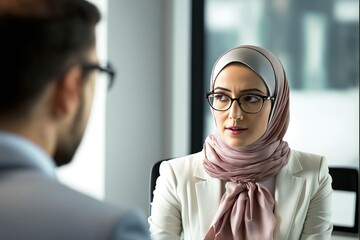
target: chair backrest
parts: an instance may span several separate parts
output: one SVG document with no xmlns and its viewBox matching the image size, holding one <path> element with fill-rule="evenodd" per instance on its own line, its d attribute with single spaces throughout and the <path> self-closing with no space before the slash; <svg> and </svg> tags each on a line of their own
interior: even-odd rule
<svg viewBox="0 0 360 240">
<path fill-rule="evenodd" d="M 149 199 L 149 203 L 150 201 L 149 208 L 149 215 L 151 212 L 151 204 L 153 200 L 153 193 L 155 189 L 156 185 L 156 181 L 160 174 L 159 171 L 160 165 L 163 161 L 170 160 L 168 159 L 164 159 L 156 162 L 152 167 L 150 173 L 150 178 Z"/>
<path fill-rule="evenodd" d="M 353 233 L 359 233 L 359 196 L 358 173 L 358 169 L 347 168 L 333 167 L 329 167 L 329 172 L 333 179 L 332 186 L 334 190 L 334 196 L 333 200 L 341 201 L 341 198 L 335 199 L 343 194 L 352 196 L 352 200 L 355 198 L 355 206 L 350 206 L 350 209 L 354 208 L 355 212 L 353 222 L 352 224 L 342 224 L 334 221 L 334 231 Z M 333 212 L 343 211 L 348 203 L 340 202 L 338 206 L 336 202 L 333 201 Z M 346 216 L 348 219 L 352 216 Z M 340 194 L 340 195 L 337 195 L 337 191 Z"/>
</svg>

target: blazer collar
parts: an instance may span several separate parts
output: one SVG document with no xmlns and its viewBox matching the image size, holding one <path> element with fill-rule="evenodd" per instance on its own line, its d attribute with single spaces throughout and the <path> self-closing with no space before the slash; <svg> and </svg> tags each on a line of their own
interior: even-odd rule
<svg viewBox="0 0 360 240">
<path fill-rule="evenodd" d="M 277 219 L 277 224 L 274 235 L 274 239 L 287 239 L 297 213 L 297 209 L 302 192 L 304 187 L 305 179 L 301 177 L 294 175 L 303 169 L 299 160 L 299 153 L 295 151 L 291 151 L 291 154 L 287 165 L 282 168 L 276 177 L 275 190 L 275 208 L 274 213 Z"/>
<path fill-rule="evenodd" d="M 194 177 L 199 178 L 197 179 L 208 180 L 212 178 L 212 177 L 208 175 L 208 174 L 203 166 L 203 161 L 205 156 L 204 155 L 203 151 L 200 152 L 194 155 L 195 167 L 194 174 L 193 172 Z"/>
<path fill-rule="evenodd" d="M 202 151 L 194 156 L 193 160 L 195 163 L 194 173 L 193 174 L 198 180 L 195 184 L 196 198 L 197 202 L 199 225 L 200 231 L 203 236 L 207 233 L 218 208 L 213 206 L 218 206 L 222 195 L 222 182 L 220 179 L 214 178 L 208 175 L 203 166 L 204 155 Z"/>
<path fill-rule="evenodd" d="M 299 157 L 299 152 L 292 150 L 291 149 L 290 157 L 288 163 L 283 169 L 283 170 L 287 170 L 292 175 L 302 170 L 303 168 L 299 160 L 300 156 Z"/>
</svg>

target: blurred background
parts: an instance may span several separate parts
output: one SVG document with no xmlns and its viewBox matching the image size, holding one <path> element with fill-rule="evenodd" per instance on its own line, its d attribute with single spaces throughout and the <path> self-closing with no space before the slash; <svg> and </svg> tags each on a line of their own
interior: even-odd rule
<svg viewBox="0 0 360 240">
<path fill-rule="evenodd" d="M 359 6 L 357 0 L 336 0 L 332 1 L 324 0 L 254 0 L 250 1 L 242 0 L 205 0 L 205 90 L 209 90 L 209 82 L 212 66 L 219 55 L 231 47 L 241 44 L 250 44 L 262 46 L 274 52 L 283 63 L 291 89 L 291 117 L 290 126 L 286 138 L 291 147 L 301 150 L 313 152 L 326 155 L 330 165 L 358 166 L 359 158 Z M 205 135 L 213 130 L 213 121 L 210 111 L 205 111 L 207 127 L 204 131 Z"/>
<path fill-rule="evenodd" d="M 316 153 L 327 157 L 329 166 L 343 166 L 359 169 L 359 0 L 161 0 L 90 0 L 100 8 L 103 18 L 97 30 L 99 59 L 113 63 L 117 73 L 115 84 L 109 93 L 106 92 L 106 81 L 98 80 L 94 104 L 84 139 L 73 163 L 58 170 L 59 178 L 66 184 L 91 196 L 120 205 L 139 208 L 147 215 L 149 206 L 149 175 L 152 164 L 161 159 L 178 157 L 200 151 L 205 137 L 214 131 L 214 123 L 202 93 L 208 91 L 211 68 L 218 56 L 225 51 L 240 44 L 260 45 L 274 52 L 284 64 L 291 90 L 291 112 L 290 125 L 285 139 L 291 147 L 298 150 Z M 344 198 L 350 203 L 334 209 L 342 210 L 344 206 L 353 206 L 354 196 Z M 345 218 L 354 218 L 353 208 L 345 211 Z"/>
</svg>

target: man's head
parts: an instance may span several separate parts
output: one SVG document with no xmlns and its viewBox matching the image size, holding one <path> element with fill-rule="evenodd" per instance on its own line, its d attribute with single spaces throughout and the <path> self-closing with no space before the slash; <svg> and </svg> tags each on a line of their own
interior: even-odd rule
<svg viewBox="0 0 360 240">
<path fill-rule="evenodd" d="M 100 14 L 97 8 L 88 2 L 83 0 L 0 0 L 0 122 L 0 130 L 9 130 L 24 135 L 37 143 L 55 158 L 57 164 L 61 165 L 70 161 L 82 137 L 90 111 L 94 88 L 94 76 L 92 71 L 84 71 L 83 66 L 87 64 L 97 64 L 97 59 L 95 45 L 95 27 L 100 19 Z"/>
</svg>

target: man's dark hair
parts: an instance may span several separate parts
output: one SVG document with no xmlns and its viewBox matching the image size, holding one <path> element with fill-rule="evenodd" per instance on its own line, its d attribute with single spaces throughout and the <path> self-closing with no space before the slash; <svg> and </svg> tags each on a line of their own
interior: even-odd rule
<svg viewBox="0 0 360 240">
<path fill-rule="evenodd" d="M 100 19 L 100 13 L 94 5 L 84 0 L 0 0 L 0 118 L 7 117 L 18 117 L 25 113 L 37 99 L 48 84 L 57 79 L 73 64 L 82 64 L 85 60 L 85 54 L 95 43 L 95 26 Z"/>
</svg>

